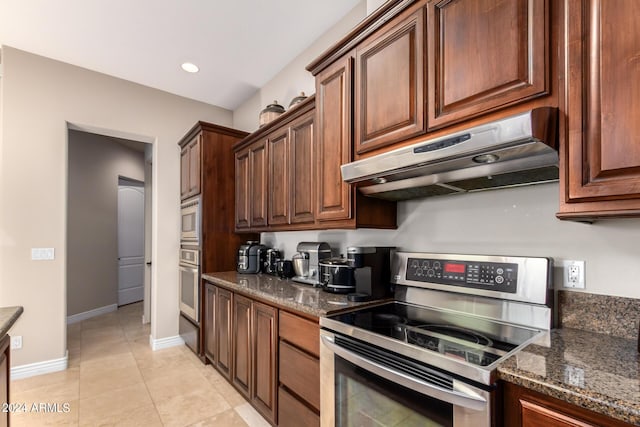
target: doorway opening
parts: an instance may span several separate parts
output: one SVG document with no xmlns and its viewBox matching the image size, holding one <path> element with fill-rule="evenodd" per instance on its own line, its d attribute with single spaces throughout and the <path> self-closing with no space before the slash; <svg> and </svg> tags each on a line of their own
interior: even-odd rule
<svg viewBox="0 0 640 427">
<path fill-rule="evenodd" d="M 142 301 L 143 311 L 141 323 L 149 323 L 151 318 L 151 192 L 152 142 L 124 138 L 116 132 L 89 129 L 69 124 L 68 134 L 67 217 L 67 323 L 72 324 L 117 310 L 119 306 Z"/>
</svg>

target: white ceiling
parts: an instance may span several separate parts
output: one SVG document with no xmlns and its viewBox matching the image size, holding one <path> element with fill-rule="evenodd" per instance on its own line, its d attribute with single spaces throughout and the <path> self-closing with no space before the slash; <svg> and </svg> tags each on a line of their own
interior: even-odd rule
<svg viewBox="0 0 640 427">
<path fill-rule="evenodd" d="M 360 0 L 54 0 L 0 0 L 0 44 L 6 45 L 169 92 L 233 110 L 244 102 L 317 38 L 351 10 Z M 187 60 L 200 66 L 200 73 L 190 74 L 181 70 L 180 65 Z"/>
</svg>

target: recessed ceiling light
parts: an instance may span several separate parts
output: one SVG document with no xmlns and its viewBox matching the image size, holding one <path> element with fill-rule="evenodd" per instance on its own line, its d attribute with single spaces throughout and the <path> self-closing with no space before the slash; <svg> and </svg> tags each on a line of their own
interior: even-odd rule
<svg viewBox="0 0 640 427">
<path fill-rule="evenodd" d="M 198 66 L 195 65 L 195 64 L 188 62 L 186 62 L 182 64 L 181 67 L 184 71 L 191 73 L 197 73 L 199 70 Z"/>
</svg>

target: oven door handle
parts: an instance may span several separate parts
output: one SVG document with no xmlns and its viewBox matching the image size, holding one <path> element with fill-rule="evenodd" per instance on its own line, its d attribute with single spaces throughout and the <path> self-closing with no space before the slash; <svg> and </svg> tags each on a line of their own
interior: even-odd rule
<svg viewBox="0 0 640 427">
<path fill-rule="evenodd" d="M 365 358 L 342 347 L 336 344 L 332 338 L 328 336 L 322 335 L 321 340 L 334 354 L 374 374 L 401 385 L 421 394 L 458 406 L 474 410 L 486 410 L 487 404 L 486 399 L 470 390 L 463 384 L 458 383 L 453 391 L 424 381 Z"/>
</svg>

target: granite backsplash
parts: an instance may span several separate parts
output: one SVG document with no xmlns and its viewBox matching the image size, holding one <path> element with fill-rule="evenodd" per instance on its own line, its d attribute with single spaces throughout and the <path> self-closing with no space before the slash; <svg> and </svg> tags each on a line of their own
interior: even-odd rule
<svg viewBox="0 0 640 427">
<path fill-rule="evenodd" d="M 600 333 L 623 338 L 637 340 L 640 317 L 640 299 L 594 294 L 589 293 L 558 290 L 558 328 L 571 328 Z"/>
</svg>

